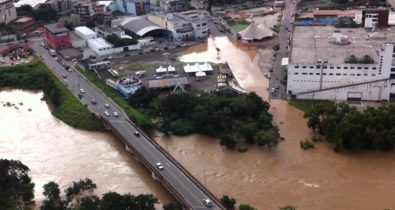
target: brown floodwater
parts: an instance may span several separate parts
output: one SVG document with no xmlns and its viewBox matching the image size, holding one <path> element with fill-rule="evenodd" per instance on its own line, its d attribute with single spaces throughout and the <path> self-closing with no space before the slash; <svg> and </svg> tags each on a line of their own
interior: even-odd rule
<svg viewBox="0 0 395 210">
<path fill-rule="evenodd" d="M 98 186 L 96 191 L 98 195 L 111 191 L 136 194 L 145 193 L 151 193 L 158 197 L 161 201 L 166 203 L 172 200 L 163 187 L 152 179 L 149 172 L 138 162 L 133 159 L 115 137 L 108 133 L 90 132 L 72 128 L 51 115 L 50 111 L 46 103 L 41 100 L 43 93 L 18 90 L 8 90 L 0 92 L 0 158 L 20 160 L 31 169 L 30 173 L 35 184 L 35 198 L 39 202 L 43 199 L 42 192 L 42 186 L 49 181 L 56 181 L 63 190 L 73 182 L 89 176 Z M 11 107 L 3 106 L 7 101 L 16 105 Z"/>
<path fill-rule="evenodd" d="M 276 149 L 267 149 L 249 145 L 249 151 L 245 153 L 227 150 L 219 146 L 218 140 L 199 135 L 192 135 L 184 137 L 156 137 L 157 141 L 189 170 L 218 197 L 227 194 L 237 199 L 239 203 L 248 203 L 262 210 L 276 210 L 281 206 L 291 204 L 302 210 L 368 210 L 390 208 L 395 208 L 395 154 L 374 152 L 360 153 L 335 153 L 329 144 L 323 142 L 318 144 L 315 149 L 307 151 L 300 149 L 299 141 L 312 135 L 301 112 L 290 105 L 285 101 L 271 100 L 271 112 L 274 117 L 274 122 L 279 126 L 281 135 L 286 139 Z M 187 55 L 181 56 L 181 60 L 191 62 L 203 62 L 207 61 L 218 62 L 228 61 L 241 85 L 246 89 L 257 92 L 262 98 L 267 99 L 268 81 L 258 67 L 258 59 L 252 56 L 256 49 L 240 49 L 225 37 L 210 38 L 207 44 L 190 48 Z M 215 48 L 222 49 L 218 58 Z"/>
</svg>

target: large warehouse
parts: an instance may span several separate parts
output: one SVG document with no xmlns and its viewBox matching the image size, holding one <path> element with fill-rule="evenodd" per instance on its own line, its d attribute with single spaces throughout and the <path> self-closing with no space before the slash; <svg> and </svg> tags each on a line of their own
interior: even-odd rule
<svg viewBox="0 0 395 210">
<path fill-rule="evenodd" d="M 332 100 L 349 101 L 359 101 L 363 100 L 372 101 L 388 101 L 395 97 L 395 61 L 392 60 L 395 50 L 394 46 L 395 36 L 394 32 L 388 31 L 378 31 L 374 33 L 370 33 L 363 28 L 347 29 L 340 29 L 328 26 L 315 26 L 313 27 L 295 27 L 293 36 L 290 62 L 288 65 L 288 83 L 287 88 L 289 97 L 293 98 L 302 99 Z M 376 36 L 378 32 L 381 36 Z"/>
<path fill-rule="evenodd" d="M 127 18 L 115 19 L 117 20 L 112 20 L 111 26 L 113 27 L 117 27 L 121 26 L 124 28 L 129 30 L 132 34 L 133 38 L 139 38 L 151 36 L 154 37 L 169 37 L 170 32 L 164 28 L 159 26 L 160 25 L 155 24 L 148 20 L 144 17 L 125 17 Z"/>
</svg>

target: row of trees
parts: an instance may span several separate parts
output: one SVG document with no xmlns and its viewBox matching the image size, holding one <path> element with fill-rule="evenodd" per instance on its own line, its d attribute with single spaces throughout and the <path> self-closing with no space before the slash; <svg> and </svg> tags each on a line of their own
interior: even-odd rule
<svg viewBox="0 0 395 210">
<path fill-rule="evenodd" d="M 281 139 L 278 132 L 278 128 L 272 124 L 272 116 L 268 113 L 269 105 L 253 92 L 246 95 L 239 95 L 231 91 L 222 91 L 211 94 L 202 94 L 198 96 L 190 94 L 179 94 L 158 98 L 156 94 L 142 87 L 134 96 L 130 98 L 129 104 L 137 108 L 141 108 L 155 119 L 157 128 L 166 134 L 184 135 L 194 133 L 199 133 L 222 138 L 220 143 L 228 148 L 233 149 L 238 142 L 245 142 L 251 144 L 256 144 L 261 146 L 274 147 L 278 144 Z"/>
<path fill-rule="evenodd" d="M 355 55 L 351 55 L 345 59 L 345 63 L 356 64 L 373 64 L 374 62 L 374 61 L 369 55 L 365 55 L 365 56 L 361 58 L 357 58 Z"/>
<path fill-rule="evenodd" d="M 316 130 L 333 144 L 336 151 L 343 149 L 354 150 L 373 150 L 390 151 L 394 149 L 395 143 L 395 128 L 394 124 L 395 120 L 395 105 L 388 105 L 375 108 L 369 107 L 362 112 L 353 107 L 351 107 L 346 104 L 333 104 L 324 106 L 319 104 L 313 106 L 311 110 L 306 113 L 304 117 L 308 119 L 308 126 L 313 129 Z"/>
<path fill-rule="evenodd" d="M 31 6 L 27 4 L 21 6 L 16 8 L 18 16 L 23 16 L 32 17 L 36 19 L 37 20 L 48 21 L 52 21 L 57 19 L 57 13 L 50 5 L 50 4 L 43 3 L 42 5 L 41 3 L 37 9 L 35 9 Z"/>
<path fill-rule="evenodd" d="M 223 195 L 223 196 L 220 200 L 220 201 L 224 207 L 228 210 L 236 210 L 236 199 L 233 198 L 227 195 Z M 240 204 L 238 210 L 257 210 L 256 208 L 250 205 L 246 204 Z M 281 210 L 296 210 L 296 207 L 289 205 L 286 206 L 278 208 Z"/>
</svg>

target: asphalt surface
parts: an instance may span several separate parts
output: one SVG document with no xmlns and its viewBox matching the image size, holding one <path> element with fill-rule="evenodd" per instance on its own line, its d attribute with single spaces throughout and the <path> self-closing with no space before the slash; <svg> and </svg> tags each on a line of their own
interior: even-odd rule
<svg viewBox="0 0 395 210">
<path fill-rule="evenodd" d="M 75 70 L 69 72 L 52 57 L 49 54 L 47 50 L 40 46 L 41 41 L 34 40 L 34 42 L 30 42 L 31 48 L 35 51 L 36 55 L 41 55 L 44 61 L 47 65 L 68 87 L 76 96 L 80 93 L 80 89 L 84 89 L 83 97 L 81 99 L 82 103 L 87 104 L 89 109 L 97 115 L 103 117 L 107 118 L 114 128 L 125 137 L 128 142 L 134 146 L 145 158 L 154 169 L 156 173 L 163 177 L 183 198 L 192 208 L 198 210 L 209 209 L 213 209 L 217 210 L 222 209 L 208 193 L 206 189 L 201 188 L 177 166 L 157 148 L 143 135 L 137 137 L 133 134 L 138 130 L 127 121 L 127 115 L 114 103 L 108 98 L 98 89 Z M 211 208 L 206 207 L 201 200 L 208 198 L 211 200 L 213 205 Z M 164 166 L 164 170 L 159 170 L 155 164 L 159 162 Z M 94 99 L 98 103 L 93 105 L 90 100 Z M 104 113 L 106 111 L 110 112 L 110 116 L 105 116 Z M 111 108 L 106 108 L 103 104 L 109 104 Z M 118 117 L 114 116 L 114 112 L 119 113 Z M 66 62 L 68 66 L 72 66 L 71 62 Z"/>
<path fill-rule="evenodd" d="M 289 57 L 290 53 L 291 41 L 293 27 L 290 23 L 294 21 L 295 8 L 299 0 L 294 0 L 290 1 L 284 1 L 285 5 L 281 22 L 280 27 L 278 43 L 280 48 L 276 53 L 276 57 L 274 63 L 273 70 L 270 81 L 269 86 L 270 99 L 287 99 L 286 86 L 281 83 L 286 73 L 286 66 L 281 66 L 281 62 L 283 58 Z"/>
</svg>

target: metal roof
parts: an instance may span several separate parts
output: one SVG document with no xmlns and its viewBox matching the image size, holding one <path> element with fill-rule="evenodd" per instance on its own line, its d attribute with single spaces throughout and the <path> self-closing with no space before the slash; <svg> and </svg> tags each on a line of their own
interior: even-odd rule
<svg viewBox="0 0 395 210">
<path fill-rule="evenodd" d="M 128 29 L 134 33 L 140 36 L 144 36 L 147 33 L 151 31 L 160 29 L 165 30 L 167 30 L 166 29 L 155 24 L 149 21 L 145 18 L 141 17 L 129 17 L 124 19 L 118 24 Z"/>
</svg>

